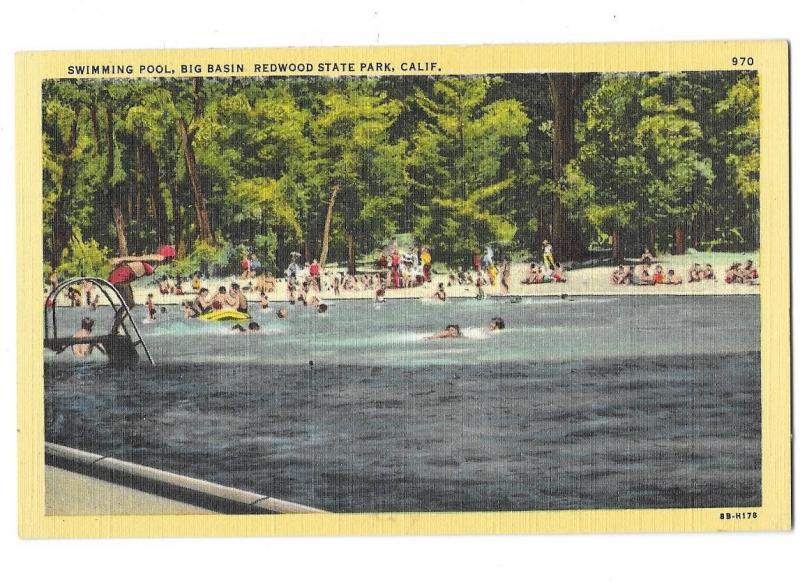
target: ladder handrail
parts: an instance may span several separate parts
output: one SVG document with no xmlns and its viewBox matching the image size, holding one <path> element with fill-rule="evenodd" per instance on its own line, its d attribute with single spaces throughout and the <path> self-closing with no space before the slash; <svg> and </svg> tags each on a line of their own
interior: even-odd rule
<svg viewBox="0 0 800 582">
<path fill-rule="evenodd" d="M 115 313 L 114 327 L 111 332 L 115 332 L 121 326 L 127 336 L 131 336 L 125 322 L 126 318 L 130 323 L 138 340 L 137 345 L 141 344 L 150 363 L 154 366 L 154 361 L 147 347 L 124 299 L 117 288 L 107 280 L 96 277 L 86 277 L 82 276 L 71 278 L 60 283 L 48 294 L 44 307 L 45 341 L 50 340 L 50 331 L 48 325 L 48 309 L 52 309 L 52 323 L 53 339 L 57 339 L 56 298 L 65 288 L 80 282 L 89 281 L 96 285 L 108 301 Z M 121 307 L 117 308 L 113 298 L 106 289 L 111 288 Z M 120 318 L 119 313 L 124 310 L 124 315 Z"/>
</svg>

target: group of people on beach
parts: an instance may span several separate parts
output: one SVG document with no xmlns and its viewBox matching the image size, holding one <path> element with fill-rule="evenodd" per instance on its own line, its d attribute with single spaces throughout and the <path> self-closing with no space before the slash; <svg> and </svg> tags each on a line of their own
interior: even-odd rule
<svg viewBox="0 0 800 582">
<path fill-rule="evenodd" d="M 610 274 L 610 282 L 614 285 L 678 285 L 684 282 L 683 278 L 671 268 L 666 270 L 662 265 L 656 262 L 654 256 L 646 246 L 637 266 L 621 264 Z M 734 263 L 726 270 L 724 279 L 726 283 L 758 284 L 758 272 L 752 260 L 747 260 L 743 263 Z M 686 283 L 692 283 L 717 280 L 714 269 L 710 263 L 703 265 L 694 262 L 688 269 Z"/>
<path fill-rule="evenodd" d="M 747 259 L 743 264 L 735 262 L 725 271 L 725 282 L 731 284 L 737 283 L 740 284 L 759 285 L 759 273 L 752 260 Z"/>
</svg>

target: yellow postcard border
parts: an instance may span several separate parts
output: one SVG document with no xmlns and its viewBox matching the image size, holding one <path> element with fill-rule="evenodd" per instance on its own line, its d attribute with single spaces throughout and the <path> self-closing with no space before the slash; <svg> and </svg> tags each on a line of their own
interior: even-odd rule
<svg viewBox="0 0 800 582">
<path fill-rule="evenodd" d="M 16 89 L 18 472 L 19 534 L 25 538 L 104 537 L 370 535 L 729 531 L 779 530 L 791 528 L 790 340 L 789 245 L 789 164 L 788 43 L 784 41 L 715 41 L 707 42 L 517 45 L 155 50 L 18 53 L 16 60 Z M 139 64 L 173 66 L 178 77 L 180 64 L 245 63 L 247 77 L 255 63 L 371 61 L 437 62 L 436 74 L 733 70 L 732 57 L 752 57 L 761 82 L 761 229 L 762 507 L 756 508 L 525 511 L 519 512 L 328 514 L 241 516 L 220 515 L 174 516 L 44 516 L 44 412 L 43 399 L 42 308 L 38 294 L 27 291 L 41 287 L 42 229 L 41 80 L 67 76 L 67 64 L 133 64 L 133 74 L 114 75 L 119 78 L 157 76 L 137 73 Z M 752 520 L 720 520 L 720 512 L 755 511 L 760 515 Z"/>
</svg>

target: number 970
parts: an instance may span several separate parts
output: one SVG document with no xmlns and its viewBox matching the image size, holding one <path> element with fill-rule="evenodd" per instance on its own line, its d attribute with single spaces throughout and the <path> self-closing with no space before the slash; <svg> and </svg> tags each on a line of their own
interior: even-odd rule
<svg viewBox="0 0 800 582">
<path fill-rule="evenodd" d="M 731 64 L 734 66 L 754 66 L 754 59 L 752 56 L 746 57 L 744 56 L 736 57 L 735 56 L 731 58 Z"/>
</svg>

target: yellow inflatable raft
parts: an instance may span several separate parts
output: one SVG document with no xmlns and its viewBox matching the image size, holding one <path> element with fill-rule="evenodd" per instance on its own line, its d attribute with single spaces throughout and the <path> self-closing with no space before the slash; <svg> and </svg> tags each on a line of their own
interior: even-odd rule
<svg viewBox="0 0 800 582">
<path fill-rule="evenodd" d="M 233 309 L 224 309 L 222 310 L 209 312 L 198 316 L 197 319 L 205 321 L 225 321 L 246 320 L 251 319 L 250 315 Z"/>
</svg>

